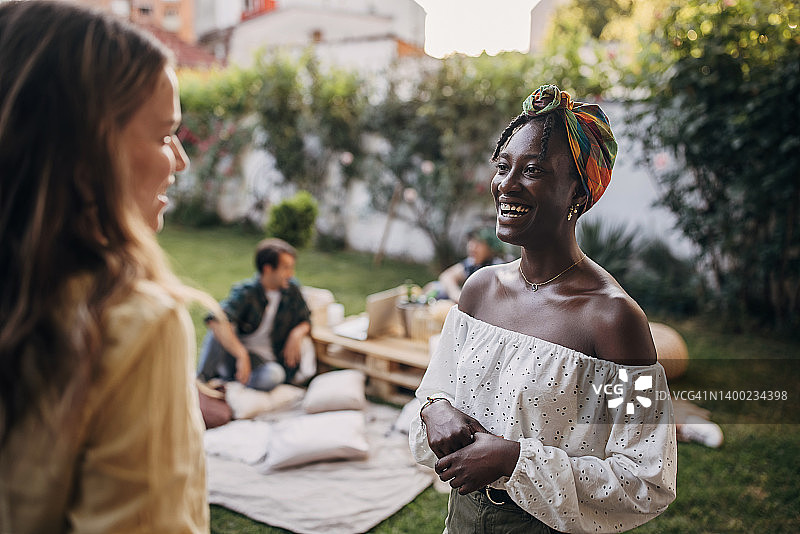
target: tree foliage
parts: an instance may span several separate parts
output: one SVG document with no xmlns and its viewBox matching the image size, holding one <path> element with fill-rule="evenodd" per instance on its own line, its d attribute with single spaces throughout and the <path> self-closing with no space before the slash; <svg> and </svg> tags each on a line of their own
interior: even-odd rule
<svg viewBox="0 0 800 534">
<path fill-rule="evenodd" d="M 367 100 L 363 81 L 357 73 L 334 68 L 322 70 L 310 51 L 298 59 L 276 53 L 266 54 L 260 57 L 256 71 L 262 82 L 262 88 L 256 95 L 254 107 L 260 118 L 259 124 L 268 135 L 263 146 L 275 156 L 277 166 L 287 180 L 315 194 L 320 195 L 324 175 L 331 159 L 345 153 L 348 164 L 344 166 L 346 175 L 351 177 L 357 174 L 361 160 L 361 125 Z"/>
<path fill-rule="evenodd" d="M 191 224 L 214 223 L 219 221 L 216 211 L 216 203 L 224 180 L 238 174 L 244 149 L 251 143 L 254 123 L 246 120 L 251 107 L 250 100 L 260 87 L 260 80 L 254 71 L 233 68 L 221 71 L 180 71 L 181 96 L 183 111 L 182 126 L 177 133 L 190 159 L 193 172 L 197 180 L 196 188 L 179 188 L 175 216 L 182 222 Z"/>
<path fill-rule="evenodd" d="M 583 251 L 612 275 L 648 314 L 688 315 L 696 312 L 704 289 L 701 278 L 696 271 L 691 260 L 676 256 L 666 242 L 658 238 L 643 238 L 634 230 L 630 230 L 623 225 L 608 225 L 599 220 L 581 222 L 578 228 L 578 243 Z"/>
<path fill-rule="evenodd" d="M 475 58 L 453 55 L 427 71 L 418 80 L 392 79 L 384 99 L 372 108 L 368 128 L 386 140 L 391 148 L 379 155 L 380 168 L 369 176 L 374 206 L 386 211 L 395 189 L 414 192 L 407 203 L 412 213 L 410 220 L 425 232 L 434 245 L 437 260 L 442 266 L 453 262 L 457 254 L 452 245 L 450 231 L 455 217 L 476 204 L 490 205 L 489 185 L 491 178 L 489 159 L 499 132 L 519 111 L 519 105 L 531 89 L 524 77 L 531 67 L 531 59 L 519 54 L 506 56 L 505 61 L 491 59 L 486 56 Z"/>
<path fill-rule="evenodd" d="M 267 134 L 263 145 L 275 158 L 277 167 L 288 181 L 304 182 L 305 172 L 304 144 L 300 121 L 305 106 L 300 76 L 301 62 L 279 54 L 259 58 L 255 70 L 261 81 L 260 89 L 253 97 L 253 109 L 258 116 L 260 126 Z"/>
<path fill-rule="evenodd" d="M 185 222 L 215 220 L 216 203 L 224 180 L 241 175 L 241 158 L 249 147 L 257 146 L 266 150 L 275 158 L 276 166 L 287 181 L 318 196 L 323 186 L 323 178 L 331 158 L 346 153 L 345 175 L 350 178 L 359 172 L 361 159 L 361 125 L 366 98 L 361 79 L 354 73 L 333 69 L 322 71 L 311 54 L 305 54 L 297 59 L 277 52 L 260 56 L 254 67 L 247 69 L 232 68 L 221 71 L 184 71 L 180 73 L 184 124 L 179 134 L 192 161 L 194 174 L 198 181 L 197 187 L 180 196 L 177 211 Z M 266 135 L 254 135 L 258 130 Z"/>
<path fill-rule="evenodd" d="M 559 34 L 573 36 L 585 33 L 595 39 L 599 39 L 607 25 L 616 19 L 629 17 L 633 10 L 635 2 L 631 0 L 595 0 L 588 2 L 577 0 L 572 0 L 559 6 L 550 29 L 550 36 L 551 40 Z"/>
<path fill-rule="evenodd" d="M 593 95 L 616 98 L 624 94 L 631 76 L 640 72 L 637 55 L 641 52 L 642 38 L 646 40 L 668 12 L 673 0 L 604 0 L 593 2 L 570 0 L 557 8 L 549 25 L 544 44 L 542 59 L 548 64 L 552 79 L 557 81 L 560 87 L 577 95 Z"/>
<path fill-rule="evenodd" d="M 791 1 L 760 2 L 756 0 L 689 1 L 669 13 L 640 58 L 643 68 L 638 87 L 647 90 L 644 110 L 636 120 L 646 125 L 641 133 L 647 158 L 665 192 L 662 203 L 677 214 L 679 227 L 700 247 L 702 259 L 722 297 L 721 304 L 728 317 L 740 323 L 751 317 L 774 326 L 797 326 L 800 322 L 800 168 L 800 39 L 798 31 L 798 5 Z M 653 163 L 665 151 L 673 155 L 678 164 L 661 169 Z"/>
</svg>

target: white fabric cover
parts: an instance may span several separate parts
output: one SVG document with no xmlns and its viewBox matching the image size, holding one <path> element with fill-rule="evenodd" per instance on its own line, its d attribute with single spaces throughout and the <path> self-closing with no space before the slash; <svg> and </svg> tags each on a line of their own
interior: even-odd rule
<svg viewBox="0 0 800 534">
<path fill-rule="evenodd" d="M 303 396 L 304 390 L 299 387 L 287 384 L 280 384 L 270 391 L 266 392 L 247 387 L 238 382 L 228 382 L 225 387 L 225 399 L 232 410 L 234 419 L 250 419 L 262 414 L 271 412 L 286 408 L 298 402 Z"/>
<path fill-rule="evenodd" d="M 367 422 L 367 439 L 370 448 L 367 460 L 352 461 L 318 462 L 288 469 L 276 470 L 263 475 L 260 471 L 261 465 L 252 465 L 211 455 L 207 456 L 209 501 L 245 515 L 255 520 L 300 534 L 353 534 L 367 532 L 407 504 L 429 485 L 434 476 L 432 470 L 415 463 L 409 450 L 407 438 L 404 434 L 388 431 L 398 414 L 398 410 L 389 406 L 368 403 L 365 413 Z M 303 415 L 298 405 L 297 410 L 272 414 L 266 417 L 276 421 Z"/>
<path fill-rule="evenodd" d="M 363 459 L 367 457 L 369 447 L 366 438 L 364 414 L 358 411 L 337 411 L 324 413 L 303 415 L 282 421 L 275 425 L 263 471 L 291 467 L 319 461 Z"/>
<path fill-rule="evenodd" d="M 309 414 L 339 410 L 362 410 L 366 407 L 365 388 L 365 376 L 363 372 L 358 370 L 338 370 L 320 374 L 309 383 L 308 389 L 303 401 L 303 409 Z"/>
<path fill-rule="evenodd" d="M 659 363 L 651 366 L 623 366 L 586 355 L 572 349 L 480 321 L 453 307 L 448 315 L 437 350 L 415 395 L 422 401 L 429 396 L 446 397 L 454 407 L 476 418 L 490 432 L 521 443 L 520 455 L 513 475 L 493 481 L 492 486 L 506 491 L 519 506 L 549 526 L 563 532 L 619 532 L 636 527 L 664 511 L 676 495 L 677 450 L 673 412 L 663 367 Z M 422 464 L 432 467 L 437 459 L 428 446 L 426 432 L 418 417 L 411 422 L 409 439 L 413 455 Z M 626 415 L 626 401 L 617 407 L 610 400 L 624 398 L 635 408 L 634 415 Z M 603 392 L 622 384 L 625 394 L 616 398 Z M 645 378 L 650 387 L 632 391 L 639 377 Z M 638 400 L 645 397 L 646 408 Z"/>
<path fill-rule="evenodd" d="M 266 455 L 272 432 L 272 425 L 268 422 L 245 419 L 230 422 L 222 426 L 206 430 L 204 437 L 204 447 L 207 454 L 230 460 L 238 461 L 253 465 L 262 461 Z"/>
</svg>

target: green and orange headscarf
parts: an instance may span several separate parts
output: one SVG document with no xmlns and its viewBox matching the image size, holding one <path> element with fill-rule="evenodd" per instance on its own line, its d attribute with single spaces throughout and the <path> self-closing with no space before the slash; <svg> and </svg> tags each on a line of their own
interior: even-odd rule
<svg viewBox="0 0 800 534">
<path fill-rule="evenodd" d="M 610 183 L 612 170 L 618 148 L 607 117 L 598 105 L 572 101 L 571 96 L 554 85 L 542 85 L 523 102 L 523 112 L 532 115 L 541 115 L 560 108 L 564 110 L 567 134 L 572 155 L 588 198 L 584 212 L 597 202 Z"/>
</svg>

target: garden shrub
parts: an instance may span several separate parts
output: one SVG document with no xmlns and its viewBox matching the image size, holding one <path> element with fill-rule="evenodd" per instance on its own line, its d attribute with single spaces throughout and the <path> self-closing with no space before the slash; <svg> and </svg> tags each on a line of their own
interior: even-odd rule
<svg viewBox="0 0 800 534">
<path fill-rule="evenodd" d="M 303 248 L 309 244 L 313 235 L 318 209 L 317 203 L 308 191 L 300 191 L 294 196 L 274 205 L 271 209 L 266 229 L 268 235 L 280 238 L 298 248 Z"/>
<path fill-rule="evenodd" d="M 177 201 L 175 207 L 167 213 L 167 217 L 172 221 L 182 225 L 200 228 L 201 227 L 210 227 L 219 225 L 222 221 L 214 208 L 209 206 L 207 201 L 200 195 L 176 195 Z"/>
<path fill-rule="evenodd" d="M 331 252 L 343 250 L 347 248 L 346 239 L 343 237 L 331 232 L 318 232 L 315 241 L 315 246 L 317 250 L 324 252 Z"/>
<path fill-rule="evenodd" d="M 636 262 L 625 278 L 625 288 L 648 313 L 668 314 L 672 316 L 689 316 L 697 313 L 700 309 L 704 294 L 704 285 L 693 261 L 689 259 L 676 256 L 667 243 L 657 238 L 642 241 L 636 248 Z"/>
<path fill-rule="evenodd" d="M 595 261 L 607 270 L 648 314 L 667 314 L 673 316 L 687 316 L 699 311 L 704 286 L 692 260 L 676 256 L 667 243 L 658 238 L 640 239 L 623 225 L 609 225 L 598 221 L 582 222 L 578 230 L 578 240 L 582 250 Z"/>
</svg>

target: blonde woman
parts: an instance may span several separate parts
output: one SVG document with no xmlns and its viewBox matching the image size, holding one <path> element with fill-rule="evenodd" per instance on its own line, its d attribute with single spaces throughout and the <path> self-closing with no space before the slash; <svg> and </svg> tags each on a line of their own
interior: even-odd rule
<svg viewBox="0 0 800 534">
<path fill-rule="evenodd" d="M 0 323 L 0 532 L 204 532 L 209 530 L 201 420 L 191 373 L 195 351 L 193 329 L 184 303 L 197 294 L 180 283 L 167 266 L 155 239 L 167 201 L 166 190 L 189 161 L 174 133 L 181 120 L 176 78 L 167 52 L 156 40 L 120 21 L 59 2 L 11 2 L 0 6 Z"/>
</svg>

